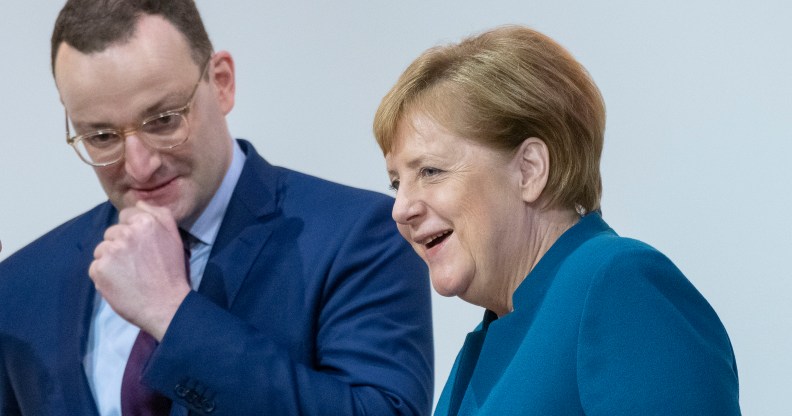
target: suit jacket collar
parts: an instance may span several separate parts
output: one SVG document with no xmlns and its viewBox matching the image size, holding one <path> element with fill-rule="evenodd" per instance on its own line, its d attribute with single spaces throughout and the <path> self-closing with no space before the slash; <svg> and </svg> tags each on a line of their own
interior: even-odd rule
<svg viewBox="0 0 792 416">
<path fill-rule="evenodd" d="M 91 414 L 98 414 L 86 376 L 83 364 L 87 351 L 87 346 L 96 296 L 95 287 L 88 275 L 88 270 L 93 258 L 93 250 L 102 241 L 105 230 L 116 221 L 117 211 L 108 201 L 94 209 L 93 215 L 88 215 L 89 221 L 81 237 L 77 237 L 72 253 L 63 253 L 63 257 L 73 259 L 57 281 L 60 295 L 58 308 L 60 321 L 58 339 L 59 370 L 57 374 L 63 379 L 57 381 L 65 390 L 63 397 L 66 408 L 72 414 L 85 414 L 86 410 L 90 409 Z"/>
<path fill-rule="evenodd" d="M 496 314 L 490 310 L 486 310 L 483 320 L 478 329 L 468 334 L 462 349 L 459 354 L 459 363 L 456 370 L 449 402 L 448 410 L 448 415 L 457 415 L 477 364 L 487 333 L 490 324 L 498 318 Z"/>
<path fill-rule="evenodd" d="M 279 177 L 278 170 L 260 157 L 250 143 L 239 139 L 239 144 L 247 156 L 242 172 L 233 193 L 205 269 L 199 292 L 221 306 L 227 308 L 231 305 L 247 273 L 274 229 L 274 224 L 268 220 L 278 212 L 278 197 Z"/>
<path fill-rule="evenodd" d="M 559 267 L 572 252 L 599 233 L 615 233 L 602 218 L 600 212 L 591 212 L 583 217 L 572 227 L 560 236 L 530 272 L 516 290 L 513 296 L 514 309 L 529 308 L 533 311 L 537 306 L 536 300 L 543 298 L 546 290 Z"/>
</svg>

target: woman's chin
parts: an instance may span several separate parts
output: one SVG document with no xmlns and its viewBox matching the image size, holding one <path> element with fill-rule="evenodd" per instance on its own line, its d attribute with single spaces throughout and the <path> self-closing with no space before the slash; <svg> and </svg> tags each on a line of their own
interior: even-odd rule
<svg viewBox="0 0 792 416">
<path fill-rule="evenodd" d="M 450 297 L 459 296 L 464 290 L 465 286 L 460 279 L 451 277 L 435 277 L 434 275 L 430 274 L 432 285 L 435 291 L 440 295 L 446 297 Z"/>
</svg>

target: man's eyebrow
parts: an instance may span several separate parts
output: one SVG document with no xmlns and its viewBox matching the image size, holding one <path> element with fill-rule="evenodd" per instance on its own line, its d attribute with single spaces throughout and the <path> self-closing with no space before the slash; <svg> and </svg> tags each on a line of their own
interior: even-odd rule
<svg viewBox="0 0 792 416">
<path fill-rule="evenodd" d="M 168 111 L 174 110 L 182 107 L 188 104 L 187 101 L 188 97 L 183 93 L 169 93 L 162 97 L 157 101 L 148 107 L 139 115 L 141 120 L 154 115 Z"/>
<path fill-rule="evenodd" d="M 183 92 L 176 93 L 170 91 L 138 114 L 136 123 L 140 123 L 147 118 L 169 111 L 181 108 L 188 104 L 187 99 L 190 97 Z M 76 129 L 84 131 L 89 131 L 111 129 L 121 130 L 122 126 L 117 126 L 107 122 L 81 122 L 70 119 L 72 126 Z"/>
<path fill-rule="evenodd" d="M 72 125 L 76 130 L 87 131 L 101 130 L 112 129 L 116 129 L 116 127 L 109 123 L 103 122 L 82 122 L 78 121 L 70 120 Z"/>
<path fill-rule="evenodd" d="M 76 123 L 72 122 L 73 126 L 76 130 L 81 130 L 85 131 L 90 130 L 98 130 L 103 129 L 114 128 L 110 125 L 105 123 Z"/>
</svg>

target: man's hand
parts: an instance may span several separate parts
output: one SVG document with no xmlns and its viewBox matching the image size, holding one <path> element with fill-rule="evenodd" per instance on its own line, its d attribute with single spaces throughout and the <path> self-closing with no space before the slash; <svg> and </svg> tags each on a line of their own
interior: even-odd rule
<svg viewBox="0 0 792 416">
<path fill-rule="evenodd" d="M 119 223 L 107 229 L 103 240 L 94 251 L 94 260 L 89 269 L 89 274 L 97 289 L 117 313 L 125 319 L 147 332 L 160 342 L 179 306 L 191 289 L 186 274 L 183 248 L 176 223 L 169 209 L 153 206 L 141 201 L 133 207 L 126 208 L 119 213 Z"/>
</svg>

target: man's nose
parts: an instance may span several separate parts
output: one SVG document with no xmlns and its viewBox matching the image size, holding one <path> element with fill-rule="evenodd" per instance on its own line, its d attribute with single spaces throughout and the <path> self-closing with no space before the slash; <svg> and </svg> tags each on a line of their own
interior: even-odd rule
<svg viewBox="0 0 792 416">
<path fill-rule="evenodd" d="M 125 170 L 134 181 L 138 183 L 144 183 L 148 181 L 160 166 L 162 162 L 160 152 L 150 147 L 142 141 L 136 132 L 127 135 L 124 142 L 125 150 Z"/>
</svg>

